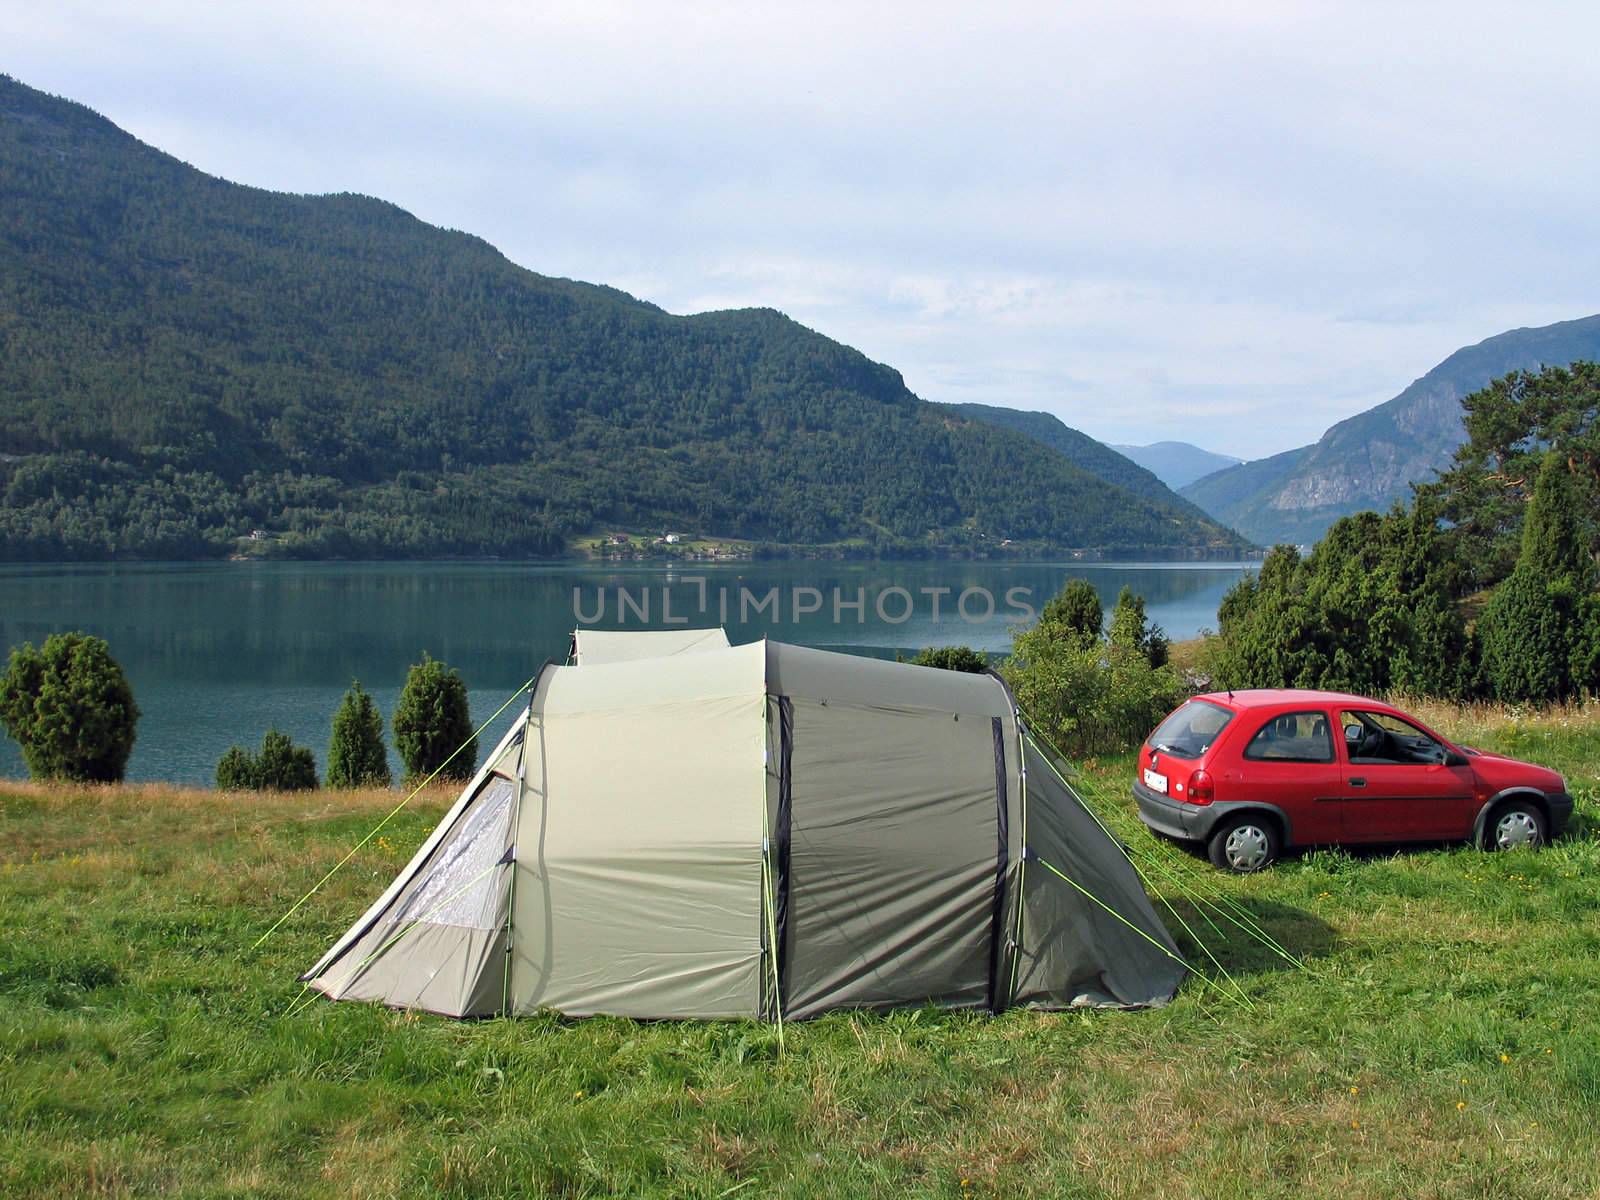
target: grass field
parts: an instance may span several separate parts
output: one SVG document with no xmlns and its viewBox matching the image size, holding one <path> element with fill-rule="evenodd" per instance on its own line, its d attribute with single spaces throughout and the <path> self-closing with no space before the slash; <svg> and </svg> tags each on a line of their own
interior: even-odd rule
<svg viewBox="0 0 1600 1200">
<path fill-rule="evenodd" d="M 286 1019 L 301 971 L 391 877 L 449 799 L 423 797 L 257 954 L 249 944 L 397 799 L 390 792 L 247 798 L 149 787 L 70 791 L 0 783 L 0 1196 L 533 1196 L 1548 1197 L 1600 1195 L 1600 711 L 1571 709 L 1543 716 L 1429 706 L 1425 719 L 1468 740 L 1561 768 L 1581 803 L 1572 836 L 1544 853 L 1491 856 L 1455 846 L 1366 855 L 1315 852 L 1248 879 L 1231 878 L 1142 832 L 1125 797 L 1126 761 L 1088 765 L 1084 786 L 1192 923 L 1197 914 L 1179 893 L 1203 888 L 1234 899 L 1306 963 L 1296 970 L 1249 939 L 1207 937 L 1244 997 L 1191 980 L 1169 1008 L 1142 1012 L 838 1015 L 789 1029 L 784 1054 L 763 1025 L 526 1019 L 464 1023 L 320 1001 Z"/>
</svg>

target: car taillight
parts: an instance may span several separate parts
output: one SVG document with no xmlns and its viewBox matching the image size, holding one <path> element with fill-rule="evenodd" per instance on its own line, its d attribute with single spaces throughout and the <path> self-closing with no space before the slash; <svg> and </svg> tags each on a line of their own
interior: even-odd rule
<svg viewBox="0 0 1600 1200">
<path fill-rule="evenodd" d="M 1206 770 L 1202 769 L 1192 773 L 1188 786 L 1188 798 L 1191 803 L 1204 805 L 1212 802 L 1214 798 L 1214 790 L 1212 778 Z"/>
</svg>

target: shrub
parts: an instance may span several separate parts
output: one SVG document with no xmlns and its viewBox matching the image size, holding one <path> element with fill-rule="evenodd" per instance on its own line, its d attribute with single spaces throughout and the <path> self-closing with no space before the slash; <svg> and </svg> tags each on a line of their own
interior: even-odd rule
<svg viewBox="0 0 1600 1200">
<path fill-rule="evenodd" d="M 405 766 L 408 779 L 422 779 L 437 772 L 446 778 L 464 781 L 474 775 L 478 747 L 471 723 L 466 686 L 457 672 L 424 653 L 422 662 L 411 667 L 393 717 L 394 744 Z"/>
<path fill-rule="evenodd" d="M 979 674 L 988 670 L 989 662 L 985 655 L 967 646 L 948 646 L 922 649 L 910 662 L 915 665 Z"/>
<path fill-rule="evenodd" d="M 1575 498 L 1567 465 L 1558 453 L 1546 452 L 1526 510 L 1519 556 L 1510 577 L 1494 591 L 1479 626 L 1484 677 L 1497 700 L 1564 700 L 1594 682 L 1597 652 L 1593 639 L 1595 572 L 1581 539 Z"/>
<path fill-rule="evenodd" d="M 318 785 L 314 756 L 309 748 L 295 746 L 288 735 L 273 728 L 265 734 L 256 761 L 258 787 L 263 790 L 290 791 L 315 789 Z"/>
<path fill-rule="evenodd" d="M 1594 695 L 1600 692 L 1600 596 L 1591 595 L 1583 599 L 1579 609 L 1576 633 L 1573 642 L 1570 664 L 1570 672 L 1574 690 Z"/>
<path fill-rule="evenodd" d="M 1220 646 L 1211 663 L 1217 684 L 1230 687 L 1308 687 L 1374 694 L 1397 688 L 1434 695 L 1465 696 L 1474 690 L 1476 673 L 1473 649 L 1456 598 L 1462 577 L 1450 531 L 1442 528 L 1435 501 L 1421 494 L 1410 511 L 1397 507 L 1387 515 L 1360 513 L 1337 521 L 1306 559 L 1290 546 L 1273 547 L 1255 580 L 1246 578 L 1228 593 L 1219 608 Z"/>
<path fill-rule="evenodd" d="M 250 790 L 295 791 L 314 789 L 318 786 L 314 756 L 308 748 L 295 746 L 288 735 L 273 728 L 265 734 L 259 752 L 253 755 L 237 746 L 231 747 L 219 761 L 216 773 L 216 787 L 227 791 Z"/>
<path fill-rule="evenodd" d="M 1020 707 L 1033 725 L 1068 757 L 1118 752 L 1137 744 L 1169 712 L 1188 694 L 1181 676 L 1170 666 L 1152 667 L 1144 654 L 1099 642 L 1086 644 L 1060 636 L 1043 624 L 1016 637 L 1012 656 L 1002 668 Z"/>
<path fill-rule="evenodd" d="M 40 779 L 63 779 L 78 782 L 114 782 L 122 779 L 136 738 L 136 727 L 140 713 L 125 675 L 103 639 L 79 632 L 50 635 L 38 650 L 30 643 L 12 651 L 6 673 L 0 677 L 0 722 L 18 743 L 31 776 Z"/>
<path fill-rule="evenodd" d="M 1144 657 L 1151 667 L 1160 667 L 1168 661 L 1169 642 L 1162 628 L 1148 621 L 1143 597 L 1132 592 L 1131 588 L 1124 586 L 1120 591 L 1112 616 L 1109 637 L 1110 643 Z"/>
<path fill-rule="evenodd" d="M 362 688 L 359 681 L 353 681 L 334 716 L 328 758 L 327 785 L 334 787 L 389 786 L 391 779 L 383 737 L 383 722 L 375 701 Z"/>
<path fill-rule="evenodd" d="M 1044 608 L 1039 625 L 1016 636 L 1012 655 L 1001 668 L 1020 706 L 1037 730 L 1069 757 L 1118 752 L 1136 744 L 1188 693 L 1181 675 L 1166 663 L 1166 638 L 1146 621 L 1143 600 L 1125 588 L 1120 596 L 1109 642 L 1100 636 L 1101 608 L 1091 585 L 1075 579 Z"/>
<path fill-rule="evenodd" d="M 1050 627 L 1053 636 L 1067 636 L 1081 644 L 1098 641 L 1102 635 L 1104 620 L 1103 608 L 1096 591 L 1086 579 L 1077 578 L 1069 581 L 1059 594 L 1046 603 L 1041 613 L 1039 626 Z"/>
<path fill-rule="evenodd" d="M 229 748 L 219 761 L 216 770 L 216 786 L 218 790 L 229 791 L 256 790 L 259 785 L 255 757 L 236 745 Z"/>
<path fill-rule="evenodd" d="M 1520 564 L 1495 590 L 1479 624 L 1483 673 L 1493 697 L 1503 701 L 1543 701 L 1565 698 L 1571 691 L 1572 627 L 1574 623 L 1568 596 Z"/>
</svg>

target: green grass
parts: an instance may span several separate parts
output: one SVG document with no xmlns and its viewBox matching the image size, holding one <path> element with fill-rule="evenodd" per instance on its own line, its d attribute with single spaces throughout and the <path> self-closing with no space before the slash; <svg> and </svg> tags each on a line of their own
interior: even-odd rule
<svg viewBox="0 0 1600 1200">
<path fill-rule="evenodd" d="M 1111 1196 L 1593 1196 L 1600 1188 L 1600 818 L 1600 715 L 1587 709 L 1546 716 L 1433 710 L 1425 718 L 1483 747 L 1511 749 L 1563 769 L 1581 802 L 1574 836 L 1544 853 L 1490 856 L 1462 848 L 1294 857 L 1261 876 L 1237 880 L 1144 833 L 1124 796 L 1127 761 L 1094 763 L 1083 778 L 1112 824 L 1162 882 L 1184 919 L 1204 931 L 1244 998 L 1191 981 L 1169 1008 L 1143 1012 L 837 1015 L 789 1029 L 781 1056 L 769 1028 L 742 1022 L 687 1024 L 536 1018 L 465 1023 L 320 1000 L 288 1020 L 296 976 L 390 878 L 449 798 L 424 797 L 257 954 L 249 943 L 396 800 L 378 792 L 235 798 L 143 786 L 89 791 L 0 786 L 0 1196 L 108 1196 Z M 1227 896 L 1306 962 L 1300 971 L 1246 938 L 1217 939 L 1184 891 Z"/>
</svg>

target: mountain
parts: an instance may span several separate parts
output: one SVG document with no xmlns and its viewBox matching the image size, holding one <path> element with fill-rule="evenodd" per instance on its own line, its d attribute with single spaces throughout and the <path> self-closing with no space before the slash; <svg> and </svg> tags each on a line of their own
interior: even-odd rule
<svg viewBox="0 0 1600 1200">
<path fill-rule="evenodd" d="M 1182 495 L 1260 544 L 1315 541 L 1339 517 L 1366 509 L 1382 510 L 1409 497 L 1411 484 L 1425 482 L 1448 466 L 1455 449 L 1465 438 L 1460 399 L 1510 372 L 1600 359 L 1600 315 L 1540 327 L 1511 330 L 1457 351 L 1389 401 L 1331 427 L 1316 444 L 1219 471 L 1179 489 Z"/>
<path fill-rule="evenodd" d="M 1178 489 L 1204 476 L 1245 461 L 1236 457 L 1212 452 L 1185 442 L 1173 441 L 1161 441 L 1141 446 L 1110 443 L 1110 447 L 1155 475 L 1169 488 Z"/>
<path fill-rule="evenodd" d="M 918 399 L 895 372 L 768 309 L 675 316 L 607 287 L 542 276 L 514 265 L 479 238 L 426 225 L 391 204 L 354 195 L 300 196 L 249 188 L 211 177 L 141 143 L 87 109 L 0 76 L 0 559 L 195 558 L 258 545 L 301 556 L 553 555 L 593 530 L 689 530 L 785 545 L 847 544 L 857 553 L 983 552 L 1005 537 L 1025 548 L 1095 547 L 1120 553 L 1235 553 L 1239 539 L 1188 509 L 1111 485 L 1033 440 Z"/>
<path fill-rule="evenodd" d="M 971 403 L 947 406 L 965 417 L 1022 433 L 1062 454 L 1079 467 L 1102 479 L 1137 495 L 1171 505 L 1191 516 L 1210 521 L 1210 517 L 1191 502 L 1178 495 L 1157 473 L 1128 456 L 1066 424 L 1052 414 L 1040 411 L 1028 411 Z M 1220 462 L 1239 462 L 1214 454 Z"/>
</svg>

